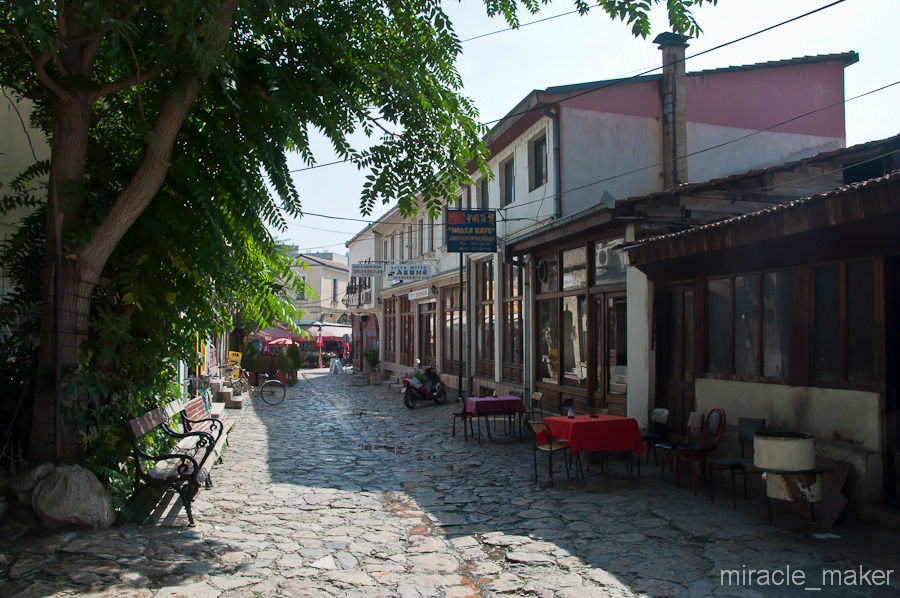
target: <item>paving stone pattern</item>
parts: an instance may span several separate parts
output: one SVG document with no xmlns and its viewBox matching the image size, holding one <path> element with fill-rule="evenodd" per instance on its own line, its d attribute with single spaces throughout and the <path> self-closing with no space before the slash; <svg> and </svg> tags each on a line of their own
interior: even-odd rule
<svg viewBox="0 0 900 598">
<path fill-rule="evenodd" d="M 244 406 L 221 463 L 213 470 L 214 489 L 201 491 L 195 504 L 197 526 L 189 528 L 183 515 L 155 526 L 118 525 L 107 531 L 34 534 L 0 542 L 0 596 L 240 597 L 265 596 L 538 596 L 542 597 L 725 596 L 787 596 L 804 594 L 801 588 L 721 587 L 720 569 L 793 567 L 817 576 L 822 567 L 893 566 L 900 564 L 895 537 L 857 526 L 836 527 L 839 539 L 804 538 L 797 521 L 785 521 L 786 528 L 766 525 L 762 499 L 741 500 L 736 511 L 725 496 L 720 504 L 659 479 L 659 470 L 645 467 L 642 478 L 629 479 L 620 462 L 609 463 L 606 477 L 595 464 L 584 487 L 567 480 L 560 466 L 555 487 L 546 488 L 546 461 L 540 460 L 541 484 L 534 484 L 531 441 L 510 436 L 479 442 L 449 435 L 454 404 L 404 409 L 400 395 L 375 386 L 356 386 L 349 376 L 318 373 L 306 374 L 282 405 L 270 406 L 255 400 Z M 900 587 L 895 584 L 871 590 L 826 588 L 817 595 L 896 596 Z"/>
</svg>

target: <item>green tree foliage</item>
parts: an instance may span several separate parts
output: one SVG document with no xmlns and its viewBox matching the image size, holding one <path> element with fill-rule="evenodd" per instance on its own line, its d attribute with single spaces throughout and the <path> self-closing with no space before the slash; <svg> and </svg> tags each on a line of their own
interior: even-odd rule
<svg viewBox="0 0 900 598">
<path fill-rule="evenodd" d="M 271 234 L 285 231 L 286 218 L 302 216 L 301 196 L 291 179 L 285 156 L 292 151 L 314 165 L 308 137 L 314 129 L 326 135 L 339 155 L 369 172 L 360 199 L 360 211 L 368 214 L 378 202 L 397 201 L 404 214 L 423 208 L 436 213 L 460 183 L 469 182 L 469 167 L 485 170 L 483 134 L 474 105 L 460 93 L 462 82 L 454 64 L 461 45 L 439 0 L 297 2 L 293 0 L 73 0 L 0 3 L 0 86 L 38 103 L 32 120 L 53 141 L 50 164 L 36 164 L 8 190 L 0 211 L 28 204 L 36 209 L 3 248 L 4 265 L 18 286 L 0 307 L 1 321 L 12 328 L 16 346 L 3 349 L 19 368 L 18 377 L 35 381 L 32 456 L 46 458 L 53 422 L 53 343 L 59 323 L 67 391 L 68 439 L 97 459 L 97 466 L 123 472 L 121 436 L 114 432 L 119 418 L 133 416 L 174 395 L 171 378 L 173 361 L 194 359 L 194 333 L 214 333 L 230 326 L 236 315 L 255 327 L 296 317 L 287 300 L 300 284 Z M 636 36 L 649 34 L 648 10 L 660 0 L 603 0 L 600 5 L 607 13 L 630 23 Z M 517 7 L 536 11 L 546 0 L 485 0 L 487 12 L 515 24 Z M 689 9 L 703 0 L 667 0 L 672 27 L 694 34 L 698 31 Z M 56 235 L 61 236 L 60 322 L 53 312 Z M 349 137 L 360 130 L 375 139 L 369 147 L 352 147 Z M 50 172 L 50 197 L 34 182 Z M 590 4 L 575 0 L 584 13 Z"/>
</svg>

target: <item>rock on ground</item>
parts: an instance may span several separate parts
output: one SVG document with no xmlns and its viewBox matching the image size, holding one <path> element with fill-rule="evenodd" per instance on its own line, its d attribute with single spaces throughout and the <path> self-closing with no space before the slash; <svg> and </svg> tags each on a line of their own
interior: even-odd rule
<svg viewBox="0 0 900 598">
<path fill-rule="evenodd" d="M 92 472 L 78 465 L 58 467 L 35 486 L 32 497 L 32 506 L 45 526 L 52 529 L 72 524 L 86 526 L 96 529 L 107 529 L 115 520 L 115 514 L 108 492 Z"/>
</svg>

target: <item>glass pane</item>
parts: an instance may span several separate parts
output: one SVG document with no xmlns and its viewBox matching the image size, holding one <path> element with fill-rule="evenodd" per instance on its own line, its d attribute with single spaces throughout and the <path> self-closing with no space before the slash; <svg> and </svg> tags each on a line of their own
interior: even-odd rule
<svg viewBox="0 0 900 598">
<path fill-rule="evenodd" d="M 607 323 L 608 373 L 609 377 L 608 382 L 609 394 L 625 395 L 627 390 L 627 340 L 626 317 L 626 299 L 622 297 L 608 299 Z"/>
<path fill-rule="evenodd" d="M 607 364 L 603 354 L 603 332 L 604 296 L 597 296 L 595 310 L 595 337 L 597 340 L 595 349 L 597 390 L 598 394 L 603 391 L 602 385 L 605 378 L 605 371 Z"/>
<path fill-rule="evenodd" d="M 596 285 L 625 280 L 625 274 L 628 266 L 627 255 L 623 250 L 613 248 L 622 244 L 622 239 L 615 239 L 596 243 L 594 257 L 594 284 Z"/>
<path fill-rule="evenodd" d="M 679 301 L 680 297 L 680 293 L 676 292 L 669 292 L 666 296 L 666 306 L 665 304 L 666 316 L 665 322 L 666 330 L 665 362 L 666 380 L 675 380 L 679 379 L 678 364 L 678 349 L 680 338 Z"/>
<path fill-rule="evenodd" d="M 558 330 L 557 301 L 553 300 L 536 301 L 537 313 L 538 336 L 537 343 L 537 378 L 542 381 L 555 383 L 558 379 L 559 363 L 559 357 L 557 335 Z"/>
<path fill-rule="evenodd" d="M 708 331 L 707 348 L 708 361 L 707 371 L 711 373 L 726 374 L 730 373 L 730 365 L 731 301 L 731 279 L 717 279 L 708 281 L 707 286 L 707 327 Z"/>
<path fill-rule="evenodd" d="M 791 302 L 791 282 L 790 273 L 786 271 L 765 274 L 763 280 L 763 376 L 784 379 L 788 379 L 790 368 Z"/>
<path fill-rule="evenodd" d="M 587 371 L 587 321 L 586 300 L 584 296 L 564 297 L 562 301 L 563 311 L 562 321 L 563 331 L 563 358 L 564 384 L 569 386 L 586 387 Z"/>
<path fill-rule="evenodd" d="M 874 264 L 870 261 L 847 263 L 847 274 L 848 364 L 848 382 L 858 384 L 872 383 L 874 378 L 874 348 L 875 344 L 874 299 Z"/>
<path fill-rule="evenodd" d="M 813 355 L 814 375 L 817 380 L 826 381 L 837 381 L 840 377 L 840 267 L 836 264 L 815 266 L 814 273 L 815 292 L 814 297 L 814 340 Z"/>
<path fill-rule="evenodd" d="M 536 265 L 536 274 L 538 281 L 538 293 L 551 292 L 557 290 L 558 267 L 556 255 L 544 258 L 539 258 Z"/>
<path fill-rule="evenodd" d="M 582 247 L 563 252 L 562 290 L 586 288 L 587 282 L 586 248 Z"/>
<path fill-rule="evenodd" d="M 683 293 L 683 316 L 684 326 L 683 355 L 684 380 L 689 381 L 694 380 L 694 364 L 693 360 L 694 352 L 694 309 L 693 292 L 687 291 Z"/>
<path fill-rule="evenodd" d="M 523 365 L 522 352 L 522 331 L 521 308 L 521 302 L 517 301 L 513 301 L 505 303 L 506 317 L 506 324 L 504 332 L 506 336 L 504 344 L 504 362 L 509 363 Z"/>
<path fill-rule="evenodd" d="M 734 374 L 742 376 L 758 376 L 759 336 L 759 275 L 734 277 Z"/>
</svg>

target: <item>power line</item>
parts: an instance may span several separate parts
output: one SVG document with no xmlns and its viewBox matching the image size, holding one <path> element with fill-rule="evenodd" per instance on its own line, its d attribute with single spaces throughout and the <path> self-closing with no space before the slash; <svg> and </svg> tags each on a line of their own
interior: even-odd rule
<svg viewBox="0 0 900 598">
<path fill-rule="evenodd" d="M 610 80 L 603 84 L 567 97 L 561 101 L 566 101 L 592 93 L 616 85 L 625 83 L 664 68 L 711 52 L 745 40 L 825 10 L 846 1 L 847 0 L 834 0 L 833 2 L 751 33 L 685 57 L 669 63 L 646 69 L 628 77 Z M 521 116 L 544 108 L 543 104 L 533 108 L 514 113 L 511 113 L 499 118 L 481 123 L 484 126 L 492 125 L 512 117 Z M 300 172 L 342 163 L 351 162 L 348 158 L 318 165 L 314 165 L 290 171 L 288 172 Z M 547 20 L 572 13 L 570 12 L 543 19 Z M 490 35 L 506 30 L 499 30 L 485 35 Z M 536 21 L 531 24 L 543 21 Z"/>
<path fill-rule="evenodd" d="M 461 40 L 460 43 L 465 43 L 511 30 L 517 30 L 532 25 L 581 12 L 578 8 L 577 9 L 557 14 L 520 24 L 516 26 L 512 26 L 477 35 Z M 599 7 L 600 3 L 586 7 L 587 10 Z"/>
</svg>

